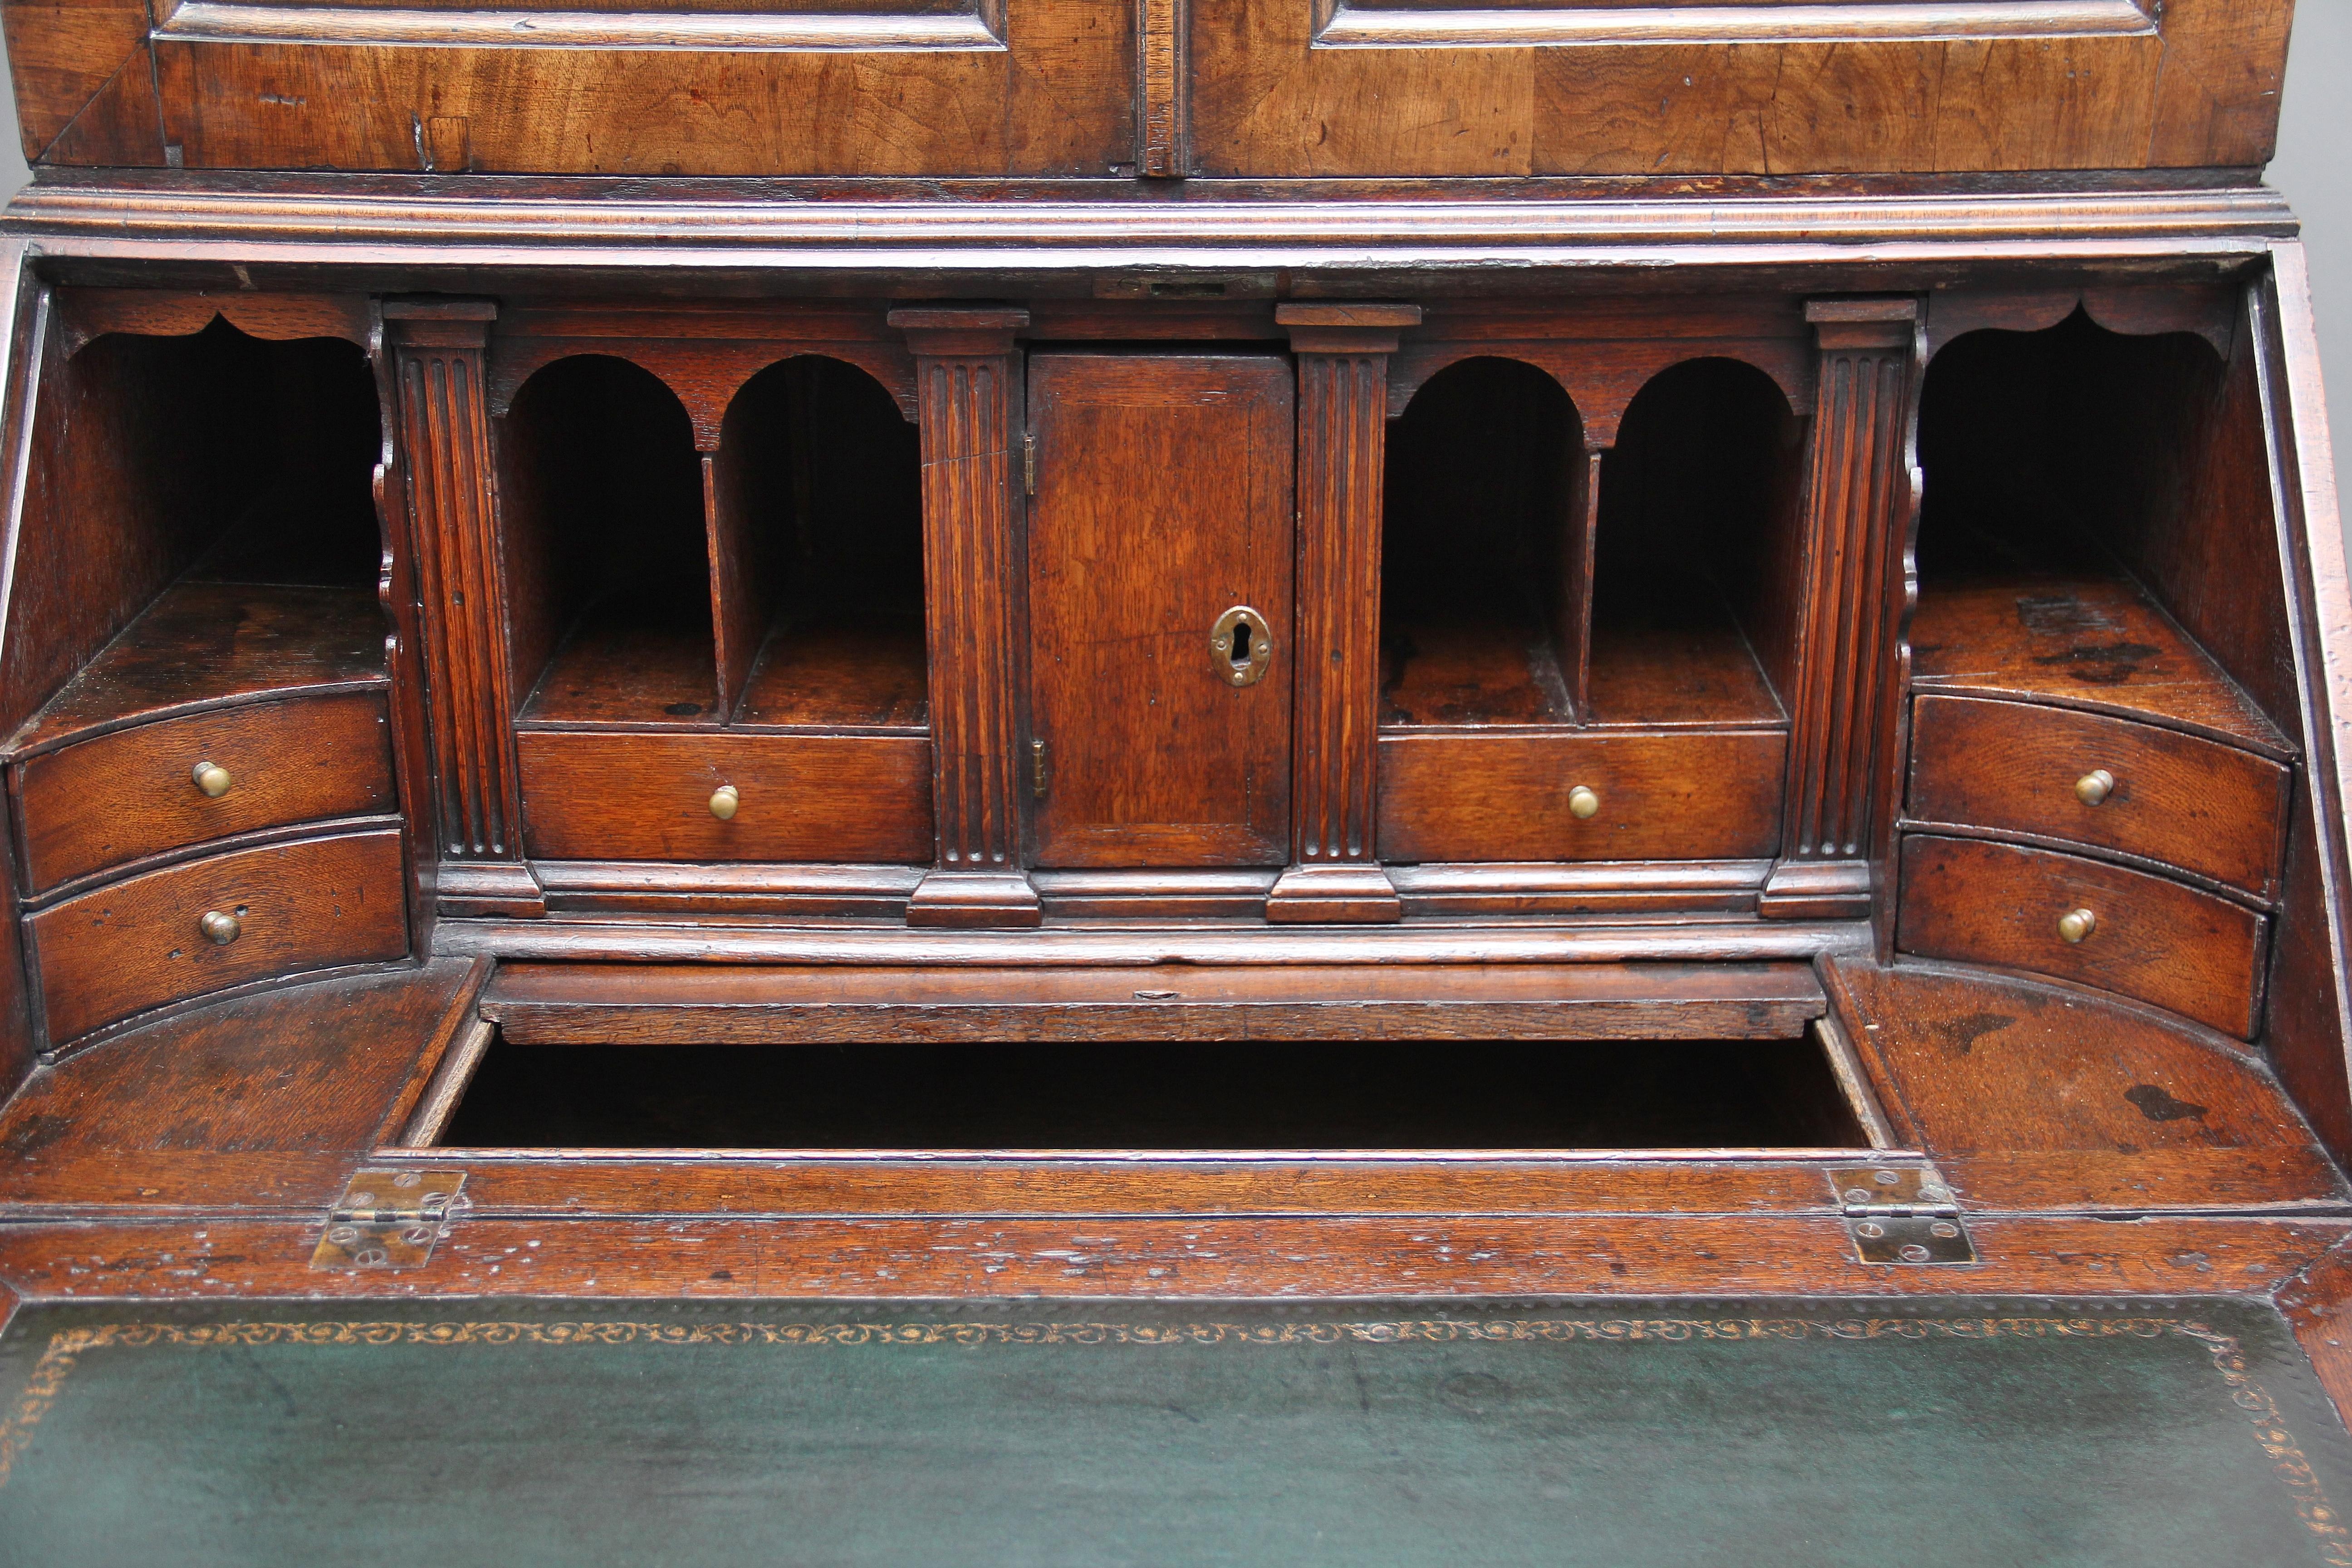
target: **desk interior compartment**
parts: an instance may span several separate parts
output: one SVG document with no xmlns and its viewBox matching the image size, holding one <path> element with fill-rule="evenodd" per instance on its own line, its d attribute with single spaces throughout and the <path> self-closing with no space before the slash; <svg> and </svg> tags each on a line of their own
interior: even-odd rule
<svg viewBox="0 0 2352 1568">
<path fill-rule="evenodd" d="M 1391 431 L 1382 567 L 1381 855 L 1394 862 L 1758 860 L 1776 852 L 1789 721 L 1779 692 L 1794 658 L 1801 428 L 1785 397 L 1764 373 L 1727 359 L 1694 359 L 1660 373 L 1628 407 L 1612 449 L 1589 449 L 1580 413 L 1548 374 L 1516 361 L 1482 357 L 1450 365 L 1420 388 Z"/>
<path fill-rule="evenodd" d="M 209 842 L 316 820 L 387 815 L 396 810 L 384 685 L 385 617 L 375 589 L 383 549 L 373 484 L 384 449 L 377 384 L 347 309 L 298 300 L 263 324 L 281 336 L 251 336 L 193 297 L 91 289 L 64 293 L 33 432 L 26 513 L 0 684 L 26 892 L 37 895 Z M 207 791 L 195 774 L 226 768 Z"/>
</svg>

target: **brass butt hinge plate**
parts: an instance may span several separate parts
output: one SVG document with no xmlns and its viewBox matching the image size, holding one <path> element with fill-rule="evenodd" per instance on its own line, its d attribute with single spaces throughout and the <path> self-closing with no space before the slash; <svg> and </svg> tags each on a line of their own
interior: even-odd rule
<svg viewBox="0 0 2352 1568">
<path fill-rule="evenodd" d="M 1864 1264 L 1910 1265 L 1973 1264 L 1979 1259 L 1952 1191 L 1932 1166 L 1890 1165 L 1834 1168 L 1827 1173 L 1857 1257 Z"/>
<path fill-rule="evenodd" d="M 363 1169 L 354 1173 L 329 1215 L 310 1265 L 312 1269 L 394 1269 L 418 1268 L 429 1262 L 437 1241 L 446 1235 L 457 1210 L 463 1206 L 464 1171 L 432 1169 Z"/>
</svg>

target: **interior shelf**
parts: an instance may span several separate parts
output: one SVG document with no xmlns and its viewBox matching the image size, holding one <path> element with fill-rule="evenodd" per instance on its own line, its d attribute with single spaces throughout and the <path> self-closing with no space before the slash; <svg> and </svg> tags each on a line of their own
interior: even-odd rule
<svg viewBox="0 0 2352 1568">
<path fill-rule="evenodd" d="M 509 570 L 517 601 L 516 664 L 535 684 L 517 722 L 526 729 L 648 729 L 924 732 L 928 720 L 919 437 L 887 392 L 866 373 L 831 359 L 801 355 L 755 374 L 730 403 L 716 453 L 699 456 L 682 406 L 651 374 L 621 361 L 592 357 L 556 362 L 526 383 L 508 423 L 505 460 L 512 483 Z"/>
<path fill-rule="evenodd" d="M 1919 597 L 1910 631 L 1914 685 L 2111 710 L 2203 731 L 2278 756 L 2292 749 L 2247 682 L 2281 686 L 2284 634 L 2212 595 L 2234 576 L 2270 571 L 2274 549 L 2264 514 L 2233 502 L 2223 489 L 2232 469 L 2210 457 L 2221 441 L 2214 421 L 2231 416 L 2222 363 L 2207 342 L 2187 333 L 2133 338 L 2105 331 L 2081 315 L 2041 332 L 1980 331 L 1957 340 L 1932 362 L 1922 405 L 1919 444 L 1927 480 L 1917 548 Z M 2192 551 L 2182 530 L 2211 520 Z M 2223 527 L 2247 531 L 2231 542 L 2211 537 Z"/>
<path fill-rule="evenodd" d="M 1505 358 L 1474 358 L 1432 376 L 1392 426 L 1388 446 L 1382 569 L 1382 723 L 1387 726 L 1470 726 L 1570 723 L 1577 717 L 1570 681 L 1580 668 L 1583 606 L 1577 563 L 1585 509 L 1581 420 L 1565 392 L 1543 370 Z"/>
<path fill-rule="evenodd" d="M 1694 360 L 1661 374 L 1629 407 L 1593 494 L 1578 413 L 1547 374 L 1514 361 L 1465 361 L 1430 379 L 1396 425 L 1390 450 L 1381 723 L 1389 729 L 1700 729 L 1784 726 L 1786 715 L 1750 630 L 1786 641 L 1794 597 L 1771 592 L 1774 565 L 1793 559 L 1797 429 L 1783 397 L 1762 373 L 1727 360 Z"/>
<path fill-rule="evenodd" d="M 659 594 L 614 595 L 584 610 L 550 664 L 518 721 L 526 726 L 571 727 L 715 725 L 719 718 L 712 672 L 713 645 L 707 593 L 699 583 L 669 584 Z"/>
<path fill-rule="evenodd" d="M 770 635 L 754 665 L 737 717 L 737 726 L 747 730 L 806 728 L 924 731 L 928 723 L 928 678 L 923 619 L 919 609 L 875 609 L 787 614 Z"/>
<path fill-rule="evenodd" d="M 383 680 L 385 621 L 375 592 L 383 543 L 373 489 L 382 438 L 376 384 L 362 347 L 343 339 L 258 340 L 219 320 L 183 336 L 105 332 L 72 353 L 55 397 L 45 396 L 35 440 L 36 486 L 49 525 L 29 531 L 19 559 L 13 615 L 38 618 L 13 638 L 5 703 L 20 751 L 92 727 L 277 690 Z"/>
<path fill-rule="evenodd" d="M 168 589 L 58 692 L 8 742 L 7 752 L 16 755 L 94 730 L 261 696 L 383 684 L 385 622 L 373 589 L 184 581 Z"/>
<path fill-rule="evenodd" d="M 2140 584 L 2115 569 L 2104 573 L 2013 571 L 1923 583 L 1912 626 L 1913 680 L 1920 689 L 1977 691 L 2119 710 L 2215 732 L 2255 749 L 2283 755 L 2288 745 L 2279 731 L 2210 656 L 2157 605 Z"/>
</svg>

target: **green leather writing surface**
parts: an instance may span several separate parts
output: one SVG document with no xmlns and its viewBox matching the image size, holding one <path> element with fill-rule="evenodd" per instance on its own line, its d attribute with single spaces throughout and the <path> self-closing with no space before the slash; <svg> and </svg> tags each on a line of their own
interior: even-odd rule
<svg viewBox="0 0 2352 1568">
<path fill-rule="evenodd" d="M 1286 1308 L 1215 1304 L 476 1303 L 384 1306 L 242 1302 L 233 1310 L 28 1308 L 0 1342 L 0 1563 L 1324 1564 L 1962 1565 L 2352 1564 L 2352 1535 L 2335 1511 L 2352 1493 L 2344 1435 L 2275 1313 L 2242 1302 L 1320 1303 Z"/>
</svg>

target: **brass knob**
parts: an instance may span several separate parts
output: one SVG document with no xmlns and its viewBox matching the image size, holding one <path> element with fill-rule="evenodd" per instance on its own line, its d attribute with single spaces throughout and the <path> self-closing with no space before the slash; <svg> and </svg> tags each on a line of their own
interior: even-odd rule
<svg viewBox="0 0 2352 1568">
<path fill-rule="evenodd" d="M 2074 786 L 2076 796 L 2084 805 L 2095 807 L 2103 804 L 2113 793 L 2116 782 L 2111 773 L 2104 769 L 2096 769 L 2078 779 Z"/>
<path fill-rule="evenodd" d="M 1599 795 L 1588 786 L 1579 784 L 1571 789 L 1568 797 L 1568 805 L 1572 816 L 1580 820 L 1588 820 L 1597 815 L 1601 805 Z"/>
<path fill-rule="evenodd" d="M 733 784 L 722 784 L 709 796 L 709 808 L 714 818 L 724 821 L 734 819 L 740 806 L 740 793 Z"/>
<path fill-rule="evenodd" d="M 2063 941 L 2071 944 L 2080 944 L 2096 929 L 2096 917 L 2094 911 L 2084 907 L 2069 910 L 2059 918 L 2057 924 L 2058 933 Z"/>
<path fill-rule="evenodd" d="M 215 944 L 226 946 L 236 941 L 241 933 L 241 923 L 236 916 L 217 910 L 208 910 L 200 918 L 199 926 L 204 936 Z"/>
<path fill-rule="evenodd" d="M 226 794 L 234 782 L 230 772 L 213 762 L 205 760 L 193 768 L 191 776 L 201 792 L 208 797 L 217 798 Z"/>
</svg>

